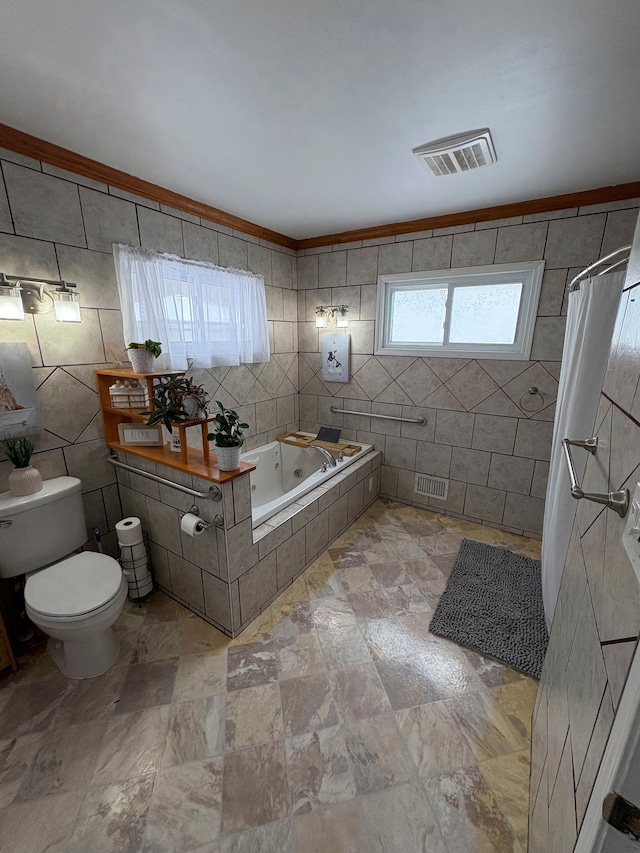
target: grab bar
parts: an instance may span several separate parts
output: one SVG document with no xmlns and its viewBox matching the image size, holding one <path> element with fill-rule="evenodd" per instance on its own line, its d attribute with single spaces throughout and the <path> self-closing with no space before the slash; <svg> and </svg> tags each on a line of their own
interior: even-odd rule
<svg viewBox="0 0 640 853">
<path fill-rule="evenodd" d="M 332 405 L 329 410 L 334 413 L 339 413 L 359 415 L 367 417 L 385 419 L 407 423 L 413 423 L 423 425 L 427 423 L 426 418 L 421 417 L 416 419 L 410 418 L 393 416 L 367 412 L 362 412 L 350 410 L 339 409 Z"/>
<path fill-rule="evenodd" d="M 584 440 L 571 440 L 564 437 L 562 444 L 571 484 L 571 496 L 577 500 L 584 499 L 601 504 L 618 513 L 620 517 L 624 518 L 628 511 L 630 497 L 628 489 L 606 493 L 585 493 L 578 480 L 570 450 L 570 446 L 581 447 L 593 455 L 596 451 L 598 444 L 598 437 Z"/>
<path fill-rule="evenodd" d="M 107 457 L 107 461 L 114 466 L 121 469 L 129 471 L 174 489 L 200 499 L 211 499 L 219 502 L 222 498 L 222 493 L 218 486 L 211 485 L 208 492 L 201 492 L 174 482 L 151 473 L 119 461 L 116 453 Z"/>
</svg>

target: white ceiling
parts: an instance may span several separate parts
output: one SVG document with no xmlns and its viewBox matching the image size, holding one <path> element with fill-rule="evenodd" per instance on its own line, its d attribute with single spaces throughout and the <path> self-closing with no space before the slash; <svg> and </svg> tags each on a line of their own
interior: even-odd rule
<svg viewBox="0 0 640 853">
<path fill-rule="evenodd" d="M 295 238 L 443 214 L 640 180 L 640 2 L 634 0 L 317 0 L 0 0 L 0 122 Z M 410 149 L 436 138 L 490 126 L 499 159 L 498 164 L 463 175 L 432 177 L 415 161 Z"/>
</svg>

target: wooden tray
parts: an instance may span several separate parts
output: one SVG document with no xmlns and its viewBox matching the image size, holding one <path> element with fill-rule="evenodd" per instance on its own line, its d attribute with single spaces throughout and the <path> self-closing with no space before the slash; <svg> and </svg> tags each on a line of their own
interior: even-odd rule
<svg viewBox="0 0 640 853">
<path fill-rule="evenodd" d="M 284 443 L 303 448 L 307 448 L 312 444 L 325 448 L 335 454 L 341 453 L 347 457 L 354 456 L 362 450 L 361 446 L 356 444 L 344 442 L 330 442 L 319 440 L 315 437 L 299 433 L 287 433 L 278 437 L 277 440 Z"/>
</svg>

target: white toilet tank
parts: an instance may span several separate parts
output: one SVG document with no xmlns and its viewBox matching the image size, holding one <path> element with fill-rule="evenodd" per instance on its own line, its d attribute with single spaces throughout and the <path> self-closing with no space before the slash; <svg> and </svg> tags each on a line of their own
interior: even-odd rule
<svg viewBox="0 0 640 853">
<path fill-rule="evenodd" d="M 81 491 L 83 483 L 77 478 L 64 476 L 44 481 L 42 490 L 34 494 L 17 497 L 8 492 L 0 493 L 0 578 L 8 578 L 36 570 L 59 560 L 82 546 L 87 541 L 87 530 Z"/>
</svg>

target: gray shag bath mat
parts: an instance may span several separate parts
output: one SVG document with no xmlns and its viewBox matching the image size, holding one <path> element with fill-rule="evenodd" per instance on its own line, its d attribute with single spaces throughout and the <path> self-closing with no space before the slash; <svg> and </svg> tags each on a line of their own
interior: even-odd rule
<svg viewBox="0 0 640 853">
<path fill-rule="evenodd" d="M 440 598 L 430 624 L 430 631 L 506 664 L 536 678 L 540 677 L 548 640 L 542 597 L 540 562 L 509 550 L 464 538 L 445 590 Z"/>
</svg>

